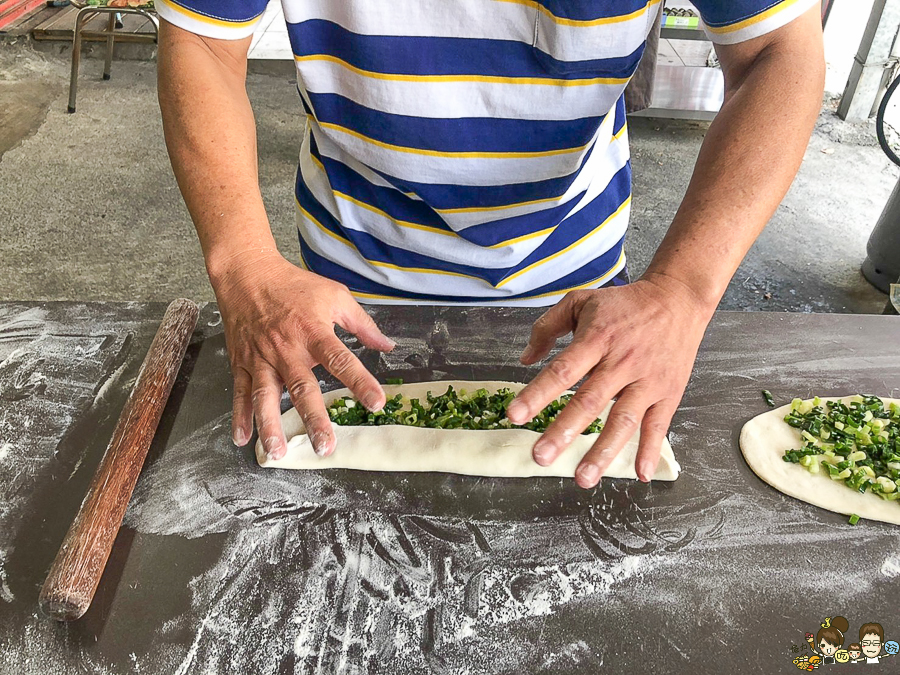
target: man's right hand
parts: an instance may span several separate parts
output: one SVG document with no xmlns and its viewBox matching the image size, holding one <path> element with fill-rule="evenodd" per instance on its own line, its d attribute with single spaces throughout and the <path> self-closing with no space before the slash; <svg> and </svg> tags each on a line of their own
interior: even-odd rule
<svg viewBox="0 0 900 675">
<path fill-rule="evenodd" d="M 245 86 L 247 55 L 252 38 L 233 40 L 202 37 L 161 20 L 158 63 L 158 90 L 167 146 L 178 183 L 197 230 L 224 322 L 234 381 L 233 438 L 238 446 L 249 442 L 254 418 L 267 455 L 275 459 L 285 456 L 286 444 L 280 418 L 281 387 L 286 384 L 293 402 L 304 421 L 316 451 L 323 455 L 333 452 L 335 441 L 313 366 L 320 364 L 345 383 L 369 409 L 380 409 L 386 397 L 376 380 L 334 334 L 335 323 L 355 334 L 365 346 L 388 352 L 393 346 L 344 286 L 294 266 L 278 253 L 259 188 L 255 122 Z"/>
<path fill-rule="evenodd" d="M 303 420 L 316 452 L 324 457 L 334 451 L 335 440 L 318 381 L 311 368 L 320 364 L 345 384 L 369 410 L 380 410 L 385 403 L 385 394 L 375 378 L 334 333 L 335 324 L 356 335 L 366 347 L 389 352 L 396 344 L 385 336 L 344 285 L 299 268 L 286 260 L 275 250 L 257 251 L 237 259 L 211 275 L 223 321 L 234 381 L 232 438 L 237 446 L 245 445 L 250 439 L 254 419 L 265 451 L 273 459 L 283 458 L 287 446 L 281 422 L 280 406 L 282 387 L 286 385 L 293 404 Z"/>
</svg>

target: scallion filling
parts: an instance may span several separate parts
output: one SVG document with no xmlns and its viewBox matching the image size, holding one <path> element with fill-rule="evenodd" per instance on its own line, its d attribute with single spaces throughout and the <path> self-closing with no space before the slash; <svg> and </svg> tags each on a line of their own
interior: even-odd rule
<svg viewBox="0 0 900 675">
<path fill-rule="evenodd" d="M 398 394 L 388 399 L 382 410 L 375 412 L 370 411 L 352 397 L 344 397 L 336 400 L 327 407 L 331 421 L 338 425 L 355 426 L 401 425 L 428 428 L 485 430 L 514 428 L 542 432 L 553 422 L 572 395 L 564 395 L 548 405 L 526 425 L 513 425 L 506 416 L 507 407 L 516 394 L 508 388 L 503 388 L 492 394 L 482 387 L 472 393 L 460 388 L 458 392 L 450 385 L 444 394 L 437 396 L 428 391 L 424 402 L 418 398 L 410 399 Z M 597 418 L 582 434 L 596 434 L 602 430 L 604 424 Z"/>
<path fill-rule="evenodd" d="M 824 472 L 831 478 L 861 493 L 871 492 L 886 500 L 895 501 L 900 499 L 900 407 L 894 402 L 888 406 L 877 396 L 856 396 L 847 404 L 837 401 L 824 402 L 817 397 L 809 403 L 795 398 L 784 421 L 799 430 L 804 440 L 803 448 L 786 451 L 783 457 L 784 462 L 798 463 L 812 473 Z"/>
</svg>

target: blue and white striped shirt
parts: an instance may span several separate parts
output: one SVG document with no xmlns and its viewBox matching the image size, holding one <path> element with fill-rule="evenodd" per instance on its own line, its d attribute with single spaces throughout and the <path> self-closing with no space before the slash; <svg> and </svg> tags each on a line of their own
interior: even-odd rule
<svg viewBox="0 0 900 675">
<path fill-rule="evenodd" d="M 662 1 L 658 0 L 281 0 L 297 68 L 302 110 L 308 121 L 302 145 L 295 192 L 302 264 L 308 269 L 346 284 L 358 299 L 369 302 L 552 305 L 571 289 L 601 287 L 625 267 L 624 241 L 631 199 L 631 178 L 623 90 L 636 69 Z M 756 37 L 782 26 L 816 4 L 817 0 L 696 1 L 710 39 L 724 45 Z M 160 16 L 182 28 L 217 39 L 250 36 L 267 0 L 156 0 Z"/>
</svg>

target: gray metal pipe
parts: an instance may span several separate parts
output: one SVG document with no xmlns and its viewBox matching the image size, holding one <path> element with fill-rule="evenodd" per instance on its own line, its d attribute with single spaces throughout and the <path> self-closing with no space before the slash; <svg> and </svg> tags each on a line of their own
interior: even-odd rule
<svg viewBox="0 0 900 675">
<path fill-rule="evenodd" d="M 898 181 L 883 210 L 867 244 L 867 257 L 862 266 L 863 273 L 867 280 L 880 290 L 886 293 L 890 291 L 891 284 L 896 283 L 900 280 L 900 181 Z"/>
</svg>

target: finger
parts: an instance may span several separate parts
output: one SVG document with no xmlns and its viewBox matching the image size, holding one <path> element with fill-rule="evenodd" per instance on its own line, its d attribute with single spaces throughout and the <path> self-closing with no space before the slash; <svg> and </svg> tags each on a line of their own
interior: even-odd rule
<svg viewBox="0 0 900 675">
<path fill-rule="evenodd" d="M 309 369 L 295 363 L 294 367 L 288 366 L 281 372 L 286 374 L 287 388 L 293 405 L 303 421 L 314 450 L 320 456 L 329 456 L 334 450 L 336 441 L 318 381 Z"/>
<path fill-rule="evenodd" d="M 281 459 L 286 453 L 286 442 L 281 421 L 280 403 L 282 388 L 282 383 L 275 371 L 267 364 L 263 364 L 254 371 L 252 402 L 258 433 L 266 454 L 273 460 Z"/>
<path fill-rule="evenodd" d="M 557 417 L 548 427 L 537 442 L 533 450 L 533 457 L 539 465 L 548 466 L 572 443 L 574 439 L 599 417 L 608 404 L 617 389 L 609 384 L 600 374 L 592 377 L 578 389 L 574 397 L 568 401 Z"/>
<path fill-rule="evenodd" d="M 380 410 L 384 406 L 386 398 L 380 384 L 351 351 L 331 331 L 325 331 L 311 342 L 309 350 L 312 355 L 319 363 L 348 387 L 367 409 L 374 411 Z"/>
<path fill-rule="evenodd" d="M 626 444 L 638 430 L 642 419 L 651 402 L 632 386 L 625 389 L 623 394 L 613 406 L 599 438 L 584 457 L 576 471 L 576 481 L 581 487 L 588 488 L 594 487 Z"/>
<path fill-rule="evenodd" d="M 394 341 L 384 335 L 372 318 L 359 303 L 349 295 L 349 299 L 339 313 L 337 320 L 338 325 L 357 336 L 361 343 L 369 348 L 385 352 L 391 351 L 396 345 Z"/>
<path fill-rule="evenodd" d="M 557 339 L 573 331 L 576 325 L 575 307 L 578 296 L 569 292 L 561 301 L 552 307 L 536 320 L 533 325 L 529 342 L 522 354 L 520 360 L 523 364 L 527 365 L 537 362 L 546 356 L 554 346 Z"/>
<path fill-rule="evenodd" d="M 636 472 L 640 480 L 647 483 L 653 478 L 659 461 L 663 443 L 673 416 L 677 406 L 666 402 L 658 402 L 649 408 L 645 413 L 641 427 L 641 435 L 635 465 Z"/>
<path fill-rule="evenodd" d="M 232 438 L 235 445 L 240 447 L 247 444 L 252 434 L 253 417 L 252 398 L 252 379 L 249 373 L 241 367 L 233 367 L 234 390 L 233 397 Z"/>
<path fill-rule="evenodd" d="M 508 406 L 507 417 L 515 424 L 523 424 L 528 422 L 549 403 L 557 398 L 581 379 L 603 356 L 597 353 L 596 345 L 589 345 L 584 341 L 574 341 L 546 365 L 538 374 L 516 397 Z"/>
</svg>

